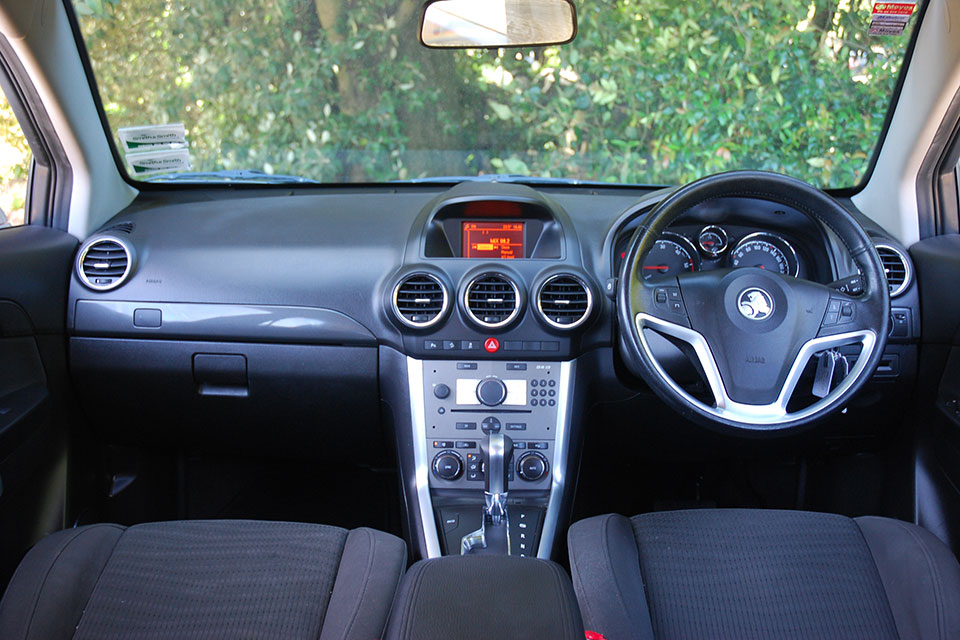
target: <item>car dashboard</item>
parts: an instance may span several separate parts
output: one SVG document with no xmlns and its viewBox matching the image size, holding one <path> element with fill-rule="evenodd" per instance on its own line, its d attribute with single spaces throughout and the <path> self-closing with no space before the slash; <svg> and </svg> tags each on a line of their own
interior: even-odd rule
<svg viewBox="0 0 960 640">
<path fill-rule="evenodd" d="M 617 363 L 615 292 L 625 253 L 638 226 L 670 190 L 586 187 L 541 187 L 490 182 L 468 182 L 455 185 L 344 186 L 320 189 L 207 188 L 147 191 L 81 246 L 72 280 L 68 310 L 71 370 L 82 403 L 105 441 L 142 446 L 195 446 L 269 455 L 385 463 L 394 449 L 407 507 L 407 527 L 421 556 L 458 552 L 457 542 L 474 528 L 484 485 L 483 446 L 489 433 L 507 433 L 516 445 L 511 465 L 513 512 L 530 524 L 513 543 L 522 553 L 550 557 L 567 517 L 591 406 L 620 402 L 619 420 L 642 422 L 663 407 Z M 682 216 L 660 237 L 644 264 L 644 278 L 669 277 L 678 272 L 756 266 L 823 283 L 849 282 L 857 271 L 834 235 L 798 211 L 761 199 L 733 198 L 704 202 Z M 917 297 L 905 251 L 857 211 L 876 242 L 891 249 L 905 283 L 893 299 L 894 329 L 877 380 L 901 384 L 913 378 L 919 324 Z"/>
</svg>

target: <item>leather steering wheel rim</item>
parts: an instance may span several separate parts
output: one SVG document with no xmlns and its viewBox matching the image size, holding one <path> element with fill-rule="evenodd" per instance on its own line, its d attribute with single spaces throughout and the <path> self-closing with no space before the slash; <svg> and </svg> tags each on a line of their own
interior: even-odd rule
<svg viewBox="0 0 960 640">
<path fill-rule="evenodd" d="M 889 292 L 882 264 L 871 239 L 856 219 L 829 195 L 802 181 L 775 173 L 760 171 L 735 171 L 708 176 L 677 189 L 646 215 L 634 234 L 618 278 L 617 305 L 620 350 L 627 369 L 644 380 L 659 397 L 686 418 L 722 432 L 749 435 L 778 433 L 814 423 L 845 406 L 871 377 L 882 356 L 889 329 Z M 643 281 L 640 270 L 644 258 L 669 225 L 693 207 L 710 200 L 729 197 L 752 198 L 775 202 L 798 210 L 839 237 L 862 274 L 863 294 L 854 298 L 813 282 L 751 268 L 722 269 Z M 847 375 L 827 396 L 799 410 L 787 408 L 805 366 L 814 353 L 858 343 L 862 351 Z M 674 381 L 660 364 L 647 342 L 645 331 L 655 331 L 679 343 L 698 368 L 713 396 L 712 403 L 696 398 Z M 755 306 L 767 315 L 749 318 Z M 834 308 L 850 315 L 833 317 Z M 764 380 L 774 381 L 767 389 Z"/>
</svg>

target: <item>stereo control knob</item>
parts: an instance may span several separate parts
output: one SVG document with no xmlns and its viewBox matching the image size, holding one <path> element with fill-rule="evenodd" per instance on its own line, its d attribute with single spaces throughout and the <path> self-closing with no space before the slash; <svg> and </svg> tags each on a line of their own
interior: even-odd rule
<svg viewBox="0 0 960 640">
<path fill-rule="evenodd" d="M 478 384 L 476 392 L 477 398 L 483 405 L 490 406 L 496 406 L 502 403 L 506 399 L 507 391 L 505 384 L 497 378 L 491 377 L 483 380 Z"/>
<path fill-rule="evenodd" d="M 526 452 L 520 458 L 517 464 L 517 472 L 521 479 L 530 482 L 534 482 L 543 478 L 547 473 L 548 467 L 548 463 L 545 457 L 541 454 L 537 452 Z"/>
<path fill-rule="evenodd" d="M 433 472 L 438 478 L 449 481 L 455 481 L 463 474 L 463 462 L 461 457 L 453 451 L 447 450 L 439 452 L 434 458 L 432 466 Z"/>
<path fill-rule="evenodd" d="M 446 384 L 440 383 L 434 387 L 434 395 L 439 399 L 445 399 L 450 396 L 451 391 L 450 387 Z"/>
</svg>

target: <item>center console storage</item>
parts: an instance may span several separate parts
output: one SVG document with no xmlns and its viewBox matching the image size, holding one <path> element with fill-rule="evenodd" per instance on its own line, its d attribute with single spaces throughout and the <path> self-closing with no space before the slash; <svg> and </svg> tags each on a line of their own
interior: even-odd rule
<svg viewBox="0 0 960 640">
<path fill-rule="evenodd" d="M 429 559 L 414 563 L 404 577 L 387 626 L 386 640 L 447 640 L 454 638 L 465 640 L 485 640 L 493 638 L 509 638 L 513 640 L 583 640 L 585 634 L 581 617 L 570 579 L 561 567 L 551 561 L 507 556 L 469 556 Z"/>
</svg>

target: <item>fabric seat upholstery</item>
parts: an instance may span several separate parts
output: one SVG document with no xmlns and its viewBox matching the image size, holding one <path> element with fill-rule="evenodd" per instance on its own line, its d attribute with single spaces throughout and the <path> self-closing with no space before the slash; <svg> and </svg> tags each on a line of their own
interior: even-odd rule
<svg viewBox="0 0 960 640">
<path fill-rule="evenodd" d="M 568 539 L 572 578 L 586 628 L 612 639 L 645 638 L 721 639 L 788 638 L 940 639 L 960 638 L 960 566 L 950 550 L 932 534 L 912 524 L 880 517 L 847 518 L 837 515 L 808 512 L 718 509 L 651 513 L 629 519 L 613 514 L 580 521 L 570 528 Z"/>
<path fill-rule="evenodd" d="M 125 526 L 98 524 L 58 532 L 40 541 L 21 562 L 0 604 L 0 638 L 7 640 L 111 639 L 140 640 L 165 638 L 194 639 L 208 638 L 341 639 L 369 640 L 382 634 L 399 581 L 407 564 L 405 544 L 394 536 L 363 528 L 349 531 L 335 527 L 306 524 L 250 521 L 185 521 Z"/>
</svg>

